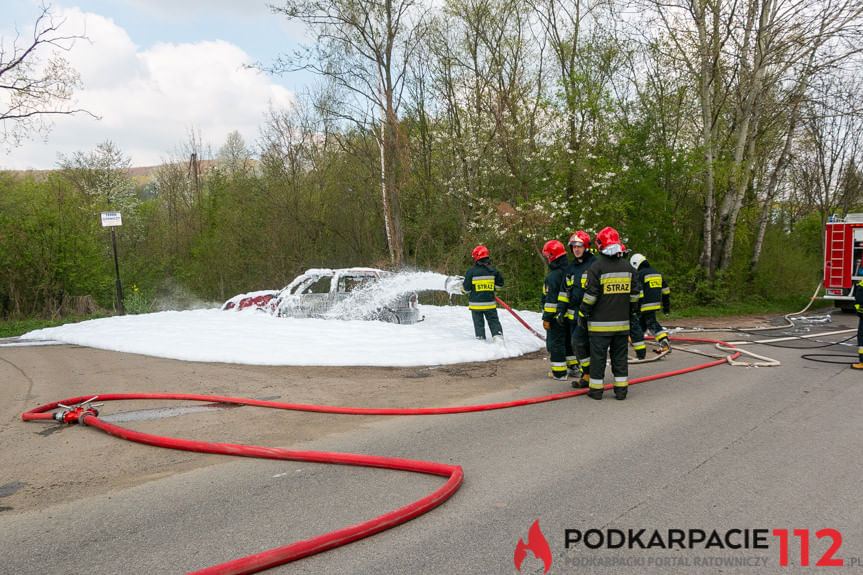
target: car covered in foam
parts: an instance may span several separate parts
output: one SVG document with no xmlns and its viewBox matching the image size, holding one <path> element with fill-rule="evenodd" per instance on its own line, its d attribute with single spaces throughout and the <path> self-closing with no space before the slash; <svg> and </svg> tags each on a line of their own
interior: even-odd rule
<svg viewBox="0 0 863 575">
<path fill-rule="evenodd" d="M 281 290 L 264 290 L 237 295 L 225 302 L 220 309 L 236 311 L 251 309 L 261 310 L 280 317 L 375 320 L 403 324 L 411 324 L 422 321 L 417 294 L 412 291 L 401 291 L 388 288 L 387 280 L 394 278 L 395 274 L 381 269 L 357 267 L 338 269 L 320 268 L 310 269 L 298 276 Z"/>
</svg>

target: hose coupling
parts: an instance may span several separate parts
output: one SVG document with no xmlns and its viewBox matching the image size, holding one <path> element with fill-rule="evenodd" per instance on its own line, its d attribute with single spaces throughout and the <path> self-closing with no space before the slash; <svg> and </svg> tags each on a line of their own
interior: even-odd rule
<svg viewBox="0 0 863 575">
<path fill-rule="evenodd" d="M 53 419 L 62 423 L 72 424 L 79 423 L 85 425 L 84 421 L 87 416 L 98 416 L 99 412 L 96 408 L 105 404 L 91 404 L 98 396 L 93 397 L 80 403 L 70 406 L 59 403 L 57 405 L 64 410 L 53 413 Z"/>
</svg>

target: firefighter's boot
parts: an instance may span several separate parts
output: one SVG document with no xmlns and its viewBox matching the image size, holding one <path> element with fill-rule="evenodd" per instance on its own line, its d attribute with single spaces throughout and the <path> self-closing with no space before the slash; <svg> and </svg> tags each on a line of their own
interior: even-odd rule
<svg viewBox="0 0 863 575">
<path fill-rule="evenodd" d="M 851 364 L 850 368 L 857 370 L 863 370 L 863 361 L 860 362 Z"/>
<path fill-rule="evenodd" d="M 584 389 L 589 387 L 590 378 L 589 374 L 583 373 L 578 380 L 574 379 L 571 383 L 571 386 L 576 389 Z"/>
<path fill-rule="evenodd" d="M 646 357 L 646 350 L 638 350 L 637 349 L 636 354 L 638 360 L 644 360 Z"/>
<path fill-rule="evenodd" d="M 627 396 L 628 388 L 627 386 L 622 386 L 620 387 L 614 387 L 615 400 L 625 400 Z"/>
<path fill-rule="evenodd" d="M 587 394 L 591 399 L 602 400 L 604 388 L 590 388 Z"/>
<path fill-rule="evenodd" d="M 671 348 L 666 337 L 661 340 L 657 341 L 658 349 L 653 350 L 658 354 L 662 354 L 666 352 L 670 352 Z"/>
</svg>

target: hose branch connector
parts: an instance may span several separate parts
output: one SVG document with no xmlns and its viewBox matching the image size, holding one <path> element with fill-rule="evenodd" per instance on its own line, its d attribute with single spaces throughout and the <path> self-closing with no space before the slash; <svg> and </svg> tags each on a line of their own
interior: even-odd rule
<svg viewBox="0 0 863 575">
<path fill-rule="evenodd" d="M 70 406 L 60 403 L 56 404 L 64 410 L 53 413 L 53 419 L 62 423 L 73 424 L 77 423 L 85 425 L 84 419 L 88 416 L 98 416 L 98 410 L 94 408 L 104 405 L 103 403 L 95 404 L 90 404 L 99 397 L 95 396 L 77 404 Z"/>
</svg>

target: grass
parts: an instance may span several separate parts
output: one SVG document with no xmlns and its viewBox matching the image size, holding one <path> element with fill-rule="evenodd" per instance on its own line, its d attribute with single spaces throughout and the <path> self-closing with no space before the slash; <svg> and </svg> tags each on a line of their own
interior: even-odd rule
<svg viewBox="0 0 863 575">
<path fill-rule="evenodd" d="M 808 299 L 794 298 L 787 298 L 768 301 L 751 301 L 731 302 L 722 305 L 702 306 L 691 306 L 683 308 L 675 308 L 672 294 L 672 313 L 667 317 L 672 319 L 679 318 L 719 317 L 741 315 L 781 315 L 798 312 L 804 309 L 808 303 Z M 828 310 L 834 307 L 833 301 L 820 299 L 813 302 L 808 310 Z"/>
<path fill-rule="evenodd" d="M 106 317 L 104 314 L 96 314 L 89 316 L 72 316 L 56 320 L 35 319 L 11 320 L 6 320 L 0 321 L 0 337 L 15 337 L 34 330 L 62 325 L 68 323 L 74 323 L 85 320 Z"/>
</svg>

